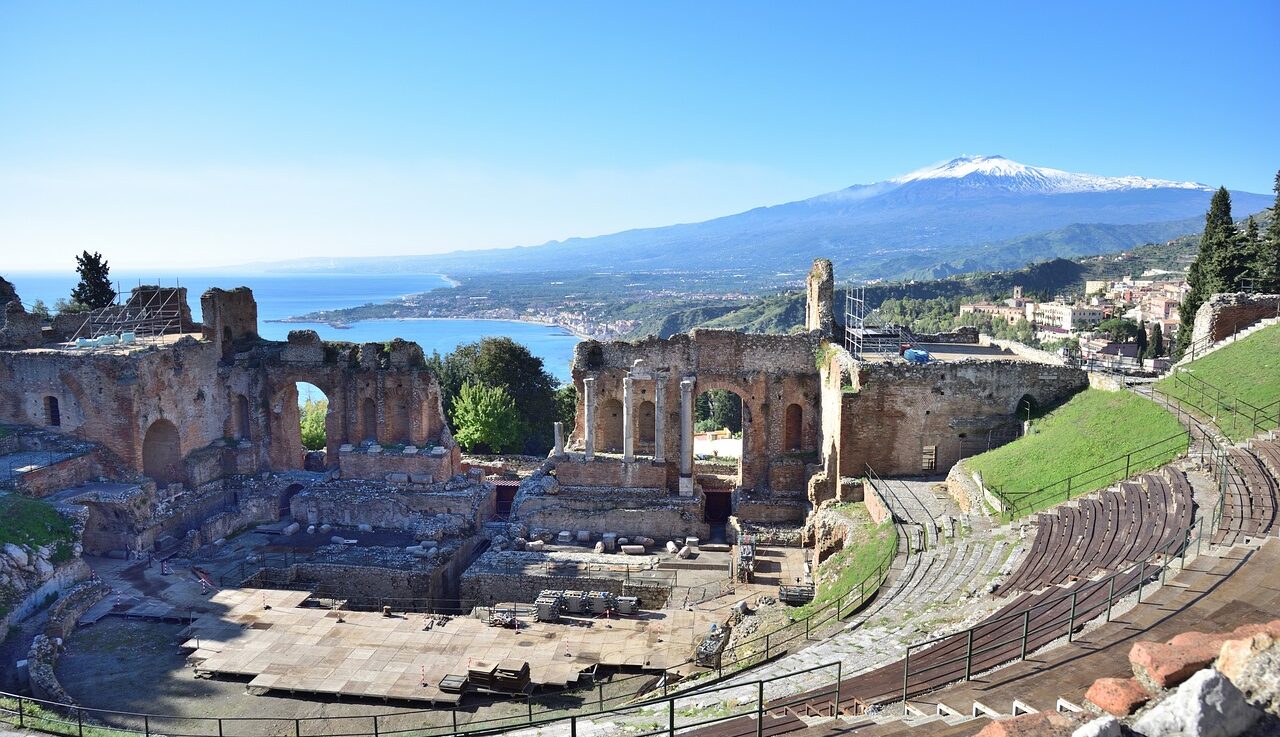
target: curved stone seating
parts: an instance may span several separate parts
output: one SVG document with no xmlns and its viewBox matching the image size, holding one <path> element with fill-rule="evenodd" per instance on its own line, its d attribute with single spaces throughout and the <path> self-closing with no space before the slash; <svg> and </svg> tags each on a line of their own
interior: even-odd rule
<svg viewBox="0 0 1280 737">
<path fill-rule="evenodd" d="M 1222 517 L 1212 539 L 1213 544 L 1232 545 L 1265 536 L 1275 525 L 1277 510 L 1277 480 L 1258 456 L 1246 449 L 1234 448 L 1227 451 L 1236 474 L 1229 474 L 1224 493 Z M 1262 452 L 1270 460 L 1278 460 L 1272 457 L 1273 449 L 1269 447 Z"/>
<path fill-rule="evenodd" d="M 1019 591 L 1028 592 L 1066 583 L 1148 558 L 1159 550 L 1168 549 L 1179 535 L 1187 535 L 1195 515 L 1191 487 L 1182 472 L 1167 466 L 1162 473 L 1145 474 L 1138 482 L 1122 482 L 1117 489 L 1108 489 L 1093 497 L 1081 499 L 1074 505 L 1062 505 L 1052 512 L 1039 514 L 1033 546 L 1020 566 L 996 591 L 997 596 Z"/>
</svg>

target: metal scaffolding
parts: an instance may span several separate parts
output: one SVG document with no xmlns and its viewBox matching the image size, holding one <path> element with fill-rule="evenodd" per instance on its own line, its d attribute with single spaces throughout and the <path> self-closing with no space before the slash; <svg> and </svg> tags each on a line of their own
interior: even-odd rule
<svg viewBox="0 0 1280 737">
<path fill-rule="evenodd" d="M 87 312 L 84 321 L 71 338 L 78 347 L 93 347 L 147 341 L 160 341 L 164 336 L 181 332 L 184 307 L 180 287 L 146 287 L 139 285 L 124 303 L 119 303 L 119 291 L 116 303 Z"/>
</svg>

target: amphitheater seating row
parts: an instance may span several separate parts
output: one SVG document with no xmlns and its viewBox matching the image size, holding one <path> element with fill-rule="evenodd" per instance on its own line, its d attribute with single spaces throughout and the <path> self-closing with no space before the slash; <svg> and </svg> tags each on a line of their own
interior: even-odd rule
<svg viewBox="0 0 1280 737">
<path fill-rule="evenodd" d="M 1275 527 L 1277 512 L 1277 497 L 1280 491 L 1277 487 L 1277 479 L 1260 458 L 1259 454 L 1273 462 L 1280 459 L 1273 456 L 1280 451 L 1273 447 L 1274 443 L 1258 442 L 1259 455 L 1242 448 L 1229 449 L 1228 455 L 1236 473 L 1229 474 L 1224 493 L 1222 516 L 1219 525 L 1212 538 L 1214 544 L 1232 545 L 1265 536 Z"/>
<path fill-rule="evenodd" d="M 1053 512 L 1039 514 L 1033 546 L 1019 568 L 994 592 L 999 596 L 1014 591 L 1033 591 L 1091 576 L 1096 572 L 1112 570 L 1149 557 L 1154 553 L 1172 548 L 1179 537 L 1186 538 L 1195 516 L 1191 487 L 1184 474 L 1168 466 L 1160 474 L 1146 474 L 1137 482 L 1122 482 L 1117 489 L 1108 489 L 1095 496 L 1081 499 L 1075 504 L 1062 505 Z"/>
</svg>

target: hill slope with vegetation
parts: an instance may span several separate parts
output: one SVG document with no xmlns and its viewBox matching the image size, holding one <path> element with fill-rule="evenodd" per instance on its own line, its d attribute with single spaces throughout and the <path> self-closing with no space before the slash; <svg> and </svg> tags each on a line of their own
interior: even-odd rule
<svg viewBox="0 0 1280 737">
<path fill-rule="evenodd" d="M 1198 415 L 1213 422 L 1222 433 L 1233 440 L 1239 441 L 1280 425 L 1280 324 L 1262 330 L 1177 369 L 1175 373 L 1157 383 L 1156 388 L 1176 398 Z"/>
</svg>

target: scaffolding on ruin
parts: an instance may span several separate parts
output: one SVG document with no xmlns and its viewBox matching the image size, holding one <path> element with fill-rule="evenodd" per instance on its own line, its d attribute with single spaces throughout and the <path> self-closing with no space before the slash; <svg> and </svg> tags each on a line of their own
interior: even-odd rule
<svg viewBox="0 0 1280 737">
<path fill-rule="evenodd" d="M 909 330 L 894 324 L 878 325 L 873 317 L 878 310 L 868 311 L 864 286 L 851 286 L 846 293 L 845 322 L 845 347 L 856 360 L 863 360 L 866 354 L 898 354 L 901 344 L 915 342 L 914 337 Z"/>
<path fill-rule="evenodd" d="M 175 279 L 175 288 L 139 285 L 124 302 L 120 303 L 120 290 L 118 285 L 116 303 L 86 312 L 84 321 L 72 336 L 71 341 L 79 347 L 92 347 L 149 341 L 158 342 L 165 336 L 182 332 L 184 307 L 180 285 Z"/>
</svg>

